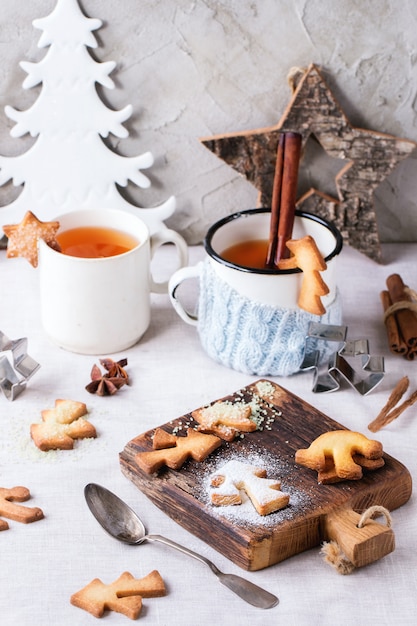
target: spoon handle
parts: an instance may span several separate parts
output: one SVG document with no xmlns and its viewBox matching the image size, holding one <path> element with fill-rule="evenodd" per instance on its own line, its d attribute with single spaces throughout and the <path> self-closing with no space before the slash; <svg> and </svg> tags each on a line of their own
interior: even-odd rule
<svg viewBox="0 0 417 626">
<path fill-rule="evenodd" d="M 246 602 L 258 608 L 266 609 L 274 607 L 279 603 L 279 599 L 271 593 L 249 581 L 239 576 L 231 574 L 226 574 L 219 572 L 218 577 L 219 581 Z"/>
<path fill-rule="evenodd" d="M 276 596 L 245 579 L 239 576 L 231 574 L 225 574 L 220 571 L 215 564 L 205 557 L 171 540 L 160 535 L 153 534 L 144 536 L 144 540 L 153 541 L 162 543 L 198 560 L 208 566 L 217 577 L 219 581 L 244 600 L 250 604 L 259 608 L 271 608 L 277 605 L 279 601 Z"/>
</svg>

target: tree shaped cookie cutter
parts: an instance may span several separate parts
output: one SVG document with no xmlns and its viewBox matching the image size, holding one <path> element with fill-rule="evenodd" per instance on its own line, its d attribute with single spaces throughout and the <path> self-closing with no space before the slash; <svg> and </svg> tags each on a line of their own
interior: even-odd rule
<svg viewBox="0 0 417 626">
<path fill-rule="evenodd" d="M 313 389 L 314 393 L 322 393 L 335 391 L 340 388 L 340 383 L 345 380 L 362 395 L 368 395 L 382 380 L 385 373 L 383 357 L 371 355 L 369 349 L 369 343 L 367 339 L 346 340 L 348 330 L 347 326 L 327 325 L 311 321 L 306 338 L 306 353 L 300 371 L 314 370 Z M 339 344 L 335 351 L 331 354 L 328 360 L 321 363 L 320 341 Z M 359 358 L 361 365 L 360 369 L 355 369 L 347 359 Z"/>
<path fill-rule="evenodd" d="M 27 382 L 36 372 L 40 368 L 40 364 L 27 354 L 27 338 L 22 338 L 15 340 L 11 340 L 0 330 L 0 389 L 8 400 L 12 401 L 25 389 Z"/>
</svg>

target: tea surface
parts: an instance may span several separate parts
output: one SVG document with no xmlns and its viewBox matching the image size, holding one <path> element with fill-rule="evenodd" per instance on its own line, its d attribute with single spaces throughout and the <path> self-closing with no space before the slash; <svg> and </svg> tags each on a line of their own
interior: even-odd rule
<svg viewBox="0 0 417 626">
<path fill-rule="evenodd" d="M 268 248 L 269 244 L 268 240 L 248 240 L 233 245 L 225 249 L 221 254 L 222 258 L 237 265 L 257 269 L 265 269 Z"/>
<path fill-rule="evenodd" d="M 58 233 L 56 238 L 61 248 L 61 252 L 66 255 L 84 258 L 98 258 L 116 256 L 124 253 L 132 249 L 138 245 L 138 240 L 130 234 L 118 230 L 105 227 L 91 227 L 87 226 L 70 229 Z"/>
</svg>

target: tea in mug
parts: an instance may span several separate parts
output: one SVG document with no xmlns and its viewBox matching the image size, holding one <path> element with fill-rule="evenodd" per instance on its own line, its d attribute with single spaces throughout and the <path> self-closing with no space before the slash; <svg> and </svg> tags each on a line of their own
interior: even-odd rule
<svg viewBox="0 0 417 626">
<path fill-rule="evenodd" d="M 70 256 L 85 258 L 98 258 L 116 256 L 127 252 L 137 246 L 139 242 L 136 238 L 125 232 L 110 228 L 93 226 L 83 226 L 66 230 L 57 234 L 56 238 L 63 254 Z"/>
<path fill-rule="evenodd" d="M 266 261 L 269 244 L 268 240 L 261 240 L 259 239 L 240 242 L 225 249 L 221 254 L 222 258 L 236 265 L 247 267 L 254 269 L 266 269 Z"/>
</svg>

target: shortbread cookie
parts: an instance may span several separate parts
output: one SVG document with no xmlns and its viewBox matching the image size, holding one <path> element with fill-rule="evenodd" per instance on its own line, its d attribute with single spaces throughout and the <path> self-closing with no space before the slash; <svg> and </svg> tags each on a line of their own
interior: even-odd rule
<svg viewBox="0 0 417 626">
<path fill-rule="evenodd" d="M 86 404 L 80 401 L 57 399 L 55 402 L 55 407 L 52 409 L 46 409 L 41 412 L 42 419 L 47 422 L 51 421 L 63 424 L 68 424 L 81 417 L 82 417 L 88 413 Z"/>
<path fill-rule="evenodd" d="M 242 432 L 253 432 L 256 428 L 256 423 L 250 419 L 251 413 L 251 407 L 243 402 L 237 403 L 233 403 L 225 401 L 219 401 L 207 407 L 196 410 L 192 412 L 192 416 L 199 424 L 198 430 L 202 432 L 213 434 L 227 441 L 232 441 Z"/>
<path fill-rule="evenodd" d="M 327 458 L 325 468 L 318 471 L 317 481 L 321 484 L 329 484 L 339 482 L 344 480 L 337 475 L 334 462 L 332 458 Z M 372 471 L 380 468 L 385 465 L 385 461 L 383 457 L 376 459 L 369 459 L 359 454 L 354 454 L 352 458 L 354 462 L 362 467 L 365 471 Z"/>
<path fill-rule="evenodd" d="M 72 595 L 70 600 L 73 605 L 87 611 L 97 618 L 101 618 L 106 610 L 118 612 L 133 620 L 139 616 L 142 608 L 142 598 L 160 597 L 166 595 L 164 582 L 158 571 L 156 569 L 142 579 L 136 579 L 128 572 L 124 572 L 114 583 L 106 585 L 98 577 L 82 589 Z"/>
<path fill-rule="evenodd" d="M 314 440 L 308 448 L 298 450 L 295 455 L 295 461 L 299 464 L 322 473 L 326 471 L 326 462 L 328 468 L 328 458 L 332 459 L 334 466 L 334 471 L 337 477 L 342 480 L 357 480 L 362 478 L 363 473 L 361 464 L 355 461 L 354 457 L 358 454 L 369 460 L 381 459 L 383 452 L 382 444 L 378 441 L 369 439 L 361 433 L 347 430 L 337 430 L 324 433 Z"/>
<path fill-rule="evenodd" d="M 198 462 L 202 462 L 217 448 L 221 445 L 221 439 L 216 436 L 202 433 L 192 429 L 187 429 L 187 436 L 175 436 L 175 447 L 170 440 L 166 448 L 158 449 L 137 453 L 135 457 L 136 462 L 140 468 L 148 474 L 152 474 L 164 466 L 177 470 L 190 458 Z"/>
<path fill-rule="evenodd" d="M 161 428 L 157 428 L 154 433 L 152 441 L 153 441 L 153 449 L 157 450 L 175 447 L 177 444 L 177 437 L 174 435 L 165 431 Z"/>
<path fill-rule="evenodd" d="M 26 507 L 16 503 L 26 502 L 30 497 L 30 491 L 25 487 L 17 486 L 10 489 L 4 488 L 0 488 L 0 516 L 6 517 L 8 519 L 22 523 L 29 523 L 37 521 L 44 517 L 42 510 L 37 507 Z M 9 528 L 8 523 L 0 519 L 0 530 L 5 530 Z"/>
<path fill-rule="evenodd" d="M 25 215 L 23 219 L 19 224 L 3 226 L 3 230 L 8 238 L 7 251 L 7 258 L 22 257 L 26 258 L 33 267 L 37 267 L 38 263 L 38 240 L 42 239 L 51 247 L 59 251 L 60 247 L 56 239 L 56 234 L 60 225 L 58 221 L 48 222 L 42 222 L 29 210 Z"/>
<path fill-rule="evenodd" d="M 298 299 L 298 306 L 304 310 L 315 315 L 323 315 L 326 311 L 321 301 L 321 296 L 329 294 L 329 289 L 320 274 L 320 272 L 325 270 L 327 266 L 323 257 L 318 249 L 314 238 L 309 235 L 299 239 L 294 239 L 287 241 L 286 245 L 292 254 L 290 258 L 280 260 L 278 264 L 279 269 L 291 269 L 297 267 L 302 270 L 303 275 L 300 292 Z"/>
<path fill-rule="evenodd" d="M 89 438 L 95 438 L 97 435 L 95 427 L 83 417 L 87 412 L 87 408 L 85 404 L 80 402 L 69 400 L 56 400 L 54 409 L 48 409 L 41 412 L 43 422 L 35 424 L 31 424 L 30 431 L 31 436 L 35 444 L 40 450 L 45 451 L 56 449 L 68 450 L 74 448 L 74 439 Z"/>
<path fill-rule="evenodd" d="M 215 488 L 211 494 L 211 503 L 217 506 L 237 505 L 242 503 L 240 490 L 244 490 L 252 502 L 258 514 L 264 516 L 281 509 L 289 504 L 289 495 L 281 491 L 281 483 L 273 479 L 268 479 L 266 470 L 237 460 L 231 460 L 210 477 L 210 485 Z"/>
</svg>

